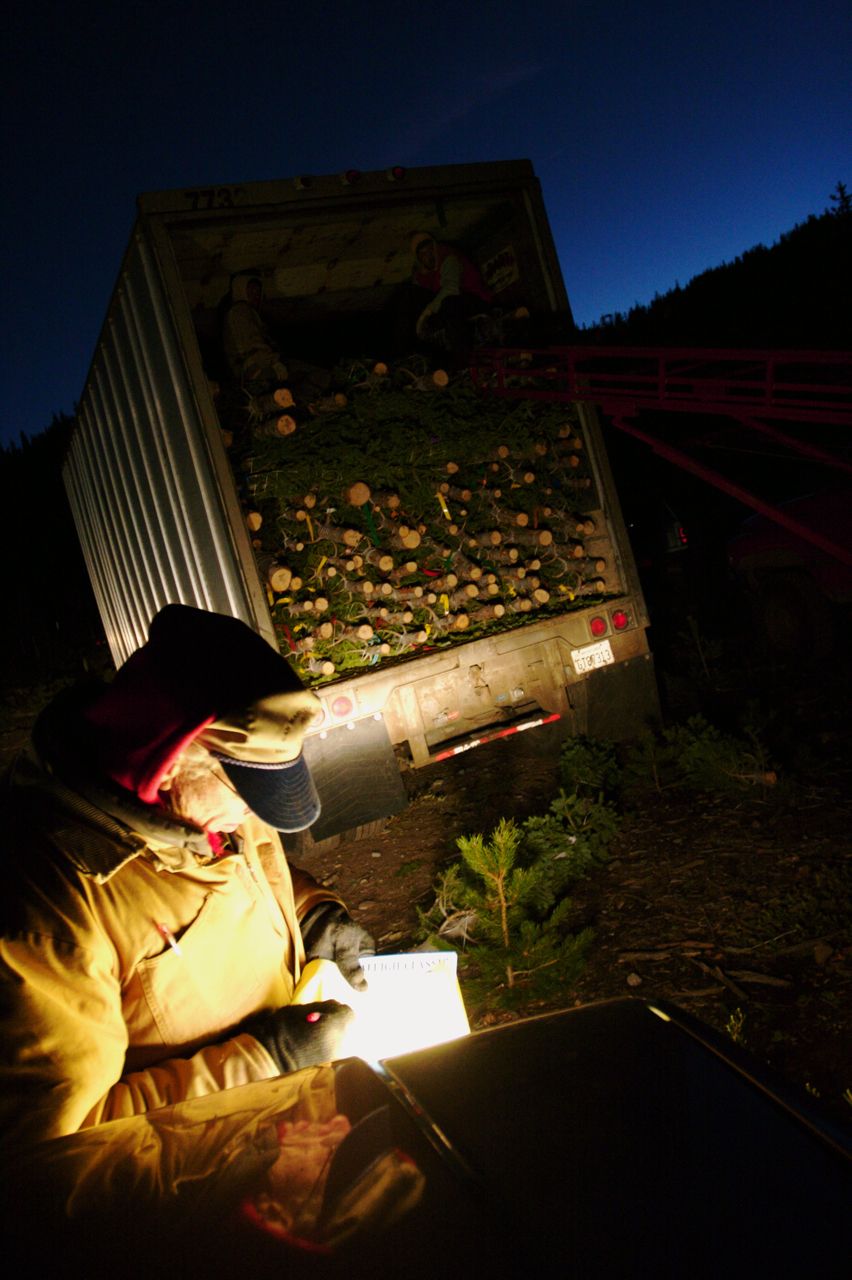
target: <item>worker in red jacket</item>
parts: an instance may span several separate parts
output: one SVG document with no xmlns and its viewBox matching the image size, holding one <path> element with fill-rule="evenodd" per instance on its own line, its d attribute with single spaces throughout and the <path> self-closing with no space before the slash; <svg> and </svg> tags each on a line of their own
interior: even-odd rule
<svg viewBox="0 0 852 1280">
<path fill-rule="evenodd" d="M 437 241 L 429 232 L 416 232 L 412 238 L 411 247 L 414 258 L 412 282 L 418 302 L 419 310 L 415 326 L 417 337 L 427 344 L 439 334 L 444 335 L 440 342 L 453 356 L 460 357 L 471 345 L 470 320 L 478 314 L 487 313 L 493 301 L 493 295 L 485 283 L 477 267 L 456 247 Z"/>
</svg>

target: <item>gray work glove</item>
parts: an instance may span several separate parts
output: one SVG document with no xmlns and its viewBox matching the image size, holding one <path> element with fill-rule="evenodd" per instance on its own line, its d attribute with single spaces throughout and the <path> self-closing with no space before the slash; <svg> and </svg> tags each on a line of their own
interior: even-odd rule
<svg viewBox="0 0 852 1280">
<path fill-rule="evenodd" d="M 367 984 L 359 962 L 361 956 L 375 956 L 376 944 L 371 935 L 351 918 L 341 903 L 326 902 L 314 907 L 300 923 L 307 959 L 326 959 L 334 961 L 352 987 L 358 990 L 366 989 Z"/>
<path fill-rule="evenodd" d="M 334 1000 L 301 1005 L 295 1004 L 259 1014 L 243 1023 L 240 1030 L 254 1036 L 268 1051 L 283 1074 L 311 1066 L 333 1061 L 339 1057 L 344 1033 L 354 1017 L 353 1009 Z"/>
</svg>

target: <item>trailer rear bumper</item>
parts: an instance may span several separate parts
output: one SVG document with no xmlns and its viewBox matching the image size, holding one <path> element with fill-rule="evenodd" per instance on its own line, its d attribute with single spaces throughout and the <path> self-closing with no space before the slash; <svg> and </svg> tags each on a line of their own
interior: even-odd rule
<svg viewBox="0 0 852 1280">
<path fill-rule="evenodd" d="M 527 703 L 500 719 L 499 709 L 492 708 L 491 721 L 448 737 L 445 725 L 433 732 L 440 735 L 430 742 L 409 685 L 407 704 L 411 713 L 407 737 L 400 739 L 398 721 L 393 734 L 388 724 L 394 718 L 378 712 L 308 735 L 304 750 L 321 798 L 322 813 L 308 834 L 312 842 L 323 841 L 388 818 L 406 807 L 409 797 L 400 771 L 401 755 L 415 768 L 446 762 L 475 749 L 543 726 L 555 726 L 557 741 L 583 734 L 616 741 L 634 738 L 659 723 L 659 708 L 652 656 L 646 651 L 582 677 L 568 678 L 568 667 L 562 667 L 563 683 L 545 693 L 545 705 Z"/>
</svg>

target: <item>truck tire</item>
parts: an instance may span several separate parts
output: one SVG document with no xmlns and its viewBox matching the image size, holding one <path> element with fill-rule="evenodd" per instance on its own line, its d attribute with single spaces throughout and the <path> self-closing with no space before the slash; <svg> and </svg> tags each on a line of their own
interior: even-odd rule
<svg viewBox="0 0 852 1280">
<path fill-rule="evenodd" d="M 830 604 L 806 573 L 796 570 L 769 572 L 758 579 L 750 599 L 750 605 L 760 644 L 768 660 L 784 665 L 808 666 L 823 661 L 833 653 L 835 642 L 834 620 Z"/>
</svg>

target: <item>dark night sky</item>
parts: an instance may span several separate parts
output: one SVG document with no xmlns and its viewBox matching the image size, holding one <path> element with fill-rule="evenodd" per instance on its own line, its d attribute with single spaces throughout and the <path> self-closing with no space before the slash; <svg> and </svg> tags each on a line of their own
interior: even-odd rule
<svg viewBox="0 0 852 1280">
<path fill-rule="evenodd" d="M 770 244 L 797 222 L 825 209 L 837 181 L 852 182 L 852 9 L 834 0 L 682 0 L 577 0 L 458 4 L 437 0 L 414 11 L 386 0 L 363 4 L 326 0 L 243 4 L 178 0 L 129 6 L 85 0 L 72 4 L 34 0 L 16 5 L 6 21 L 3 57 L 4 126 L 2 442 L 38 432 L 78 398 L 132 221 L 136 192 L 382 167 L 530 158 L 542 183 L 574 315 L 580 325 L 643 301 L 760 243 Z"/>
</svg>

